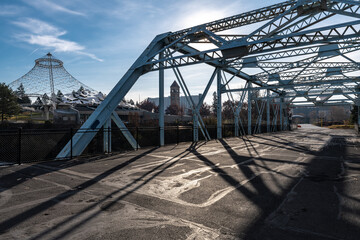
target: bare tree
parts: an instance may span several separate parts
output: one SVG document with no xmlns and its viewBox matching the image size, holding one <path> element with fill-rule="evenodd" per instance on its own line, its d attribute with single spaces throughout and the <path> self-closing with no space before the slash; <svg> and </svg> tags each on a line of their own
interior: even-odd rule
<svg viewBox="0 0 360 240">
<path fill-rule="evenodd" d="M 349 119 L 345 111 L 344 107 L 337 106 L 333 106 L 330 108 L 331 120 L 337 122 L 341 122 Z"/>
</svg>

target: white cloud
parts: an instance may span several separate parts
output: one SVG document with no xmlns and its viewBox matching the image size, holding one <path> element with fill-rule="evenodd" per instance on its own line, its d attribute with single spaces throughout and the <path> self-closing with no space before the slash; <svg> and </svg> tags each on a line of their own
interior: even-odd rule
<svg viewBox="0 0 360 240">
<path fill-rule="evenodd" d="M 29 35 L 23 40 L 31 44 L 38 45 L 46 47 L 51 47 L 55 49 L 55 51 L 60 52 L 75 52 L 84 50 L 84 47 L 75 42 L 71 41 L 65 40 L 60 39 L 55 36 L 47 35 Z"/>
<path fill-rule="evenodd" d="M 66 31 L 61 31 L 56 27 L 45 22 L 36 19 L 30 18 L 26 18 L 22 20 L 24 21 L 16 21 L 12 22 L 13 24 L 17 26 L 25 29 L 32 33 L 37 34 L 41 34 L 57 36 L 61 36 L 66 34 Z"/>
<path fill-rule="evenodd" d="M 43 11 L 61 12 L 66 13 L 73 15 L 85 16 L 85 14 L 81 12 L 72 10 L 68 8 L 61 6 L 53 2 L 51 2 L 47 0 L 32 0 L 30 1 L 23 1 L 26 3 L 34 7 Z"/>
<path fill-rule="evenodd" d="M 23 9 L 20 7 L 12 5 L 1 5 L 0 8 L 0 16 L 7 16 L 16 15 L 20 13 Z"/>
<path fill-rule="evenodd" d="M 97 61 L 104 61 L 93 54 L 85 52 L 85 47 L 81 45 L 76 42 L 62 39 L 60 37 L 66 34 L 66 32 L 52 25 L 42 21 L 35 19 L 31 18 L 27 18 L 22 21 L 16 21 L 12 22 L 13 24 L 26 30 L 27 30 L 27 33 L 18 34 L 16 37 L 19 41 L 22 41 L 30 44 L 52 49 L 56 52 L 70 52 L 89 57 Z"/>
<path fill-rule="evenodd" d="M 97 55 L 93 55 L 95 54 L 85 52 L 77 51 L 78 54 L 82 55 L 87 56 L 97 61 L 101 62 L 105 61 L 104 60 L 97 57 L 95 56 Z"/>
</svg>

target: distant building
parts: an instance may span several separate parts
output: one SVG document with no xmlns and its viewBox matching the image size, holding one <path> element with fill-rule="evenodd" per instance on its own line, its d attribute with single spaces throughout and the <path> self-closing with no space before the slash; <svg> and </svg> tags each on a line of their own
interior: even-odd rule
<svg viewBox="0 0 360 240">
<path fill-rule="evenodd" d="M 67 104 L 61 103 L 62 104 L 58 104 L 57 109 L 54 110 L 53 115 L 53 120 L 55 124 L 79 124 L 80 122 L 80 116 L 79 111 L 73 108 L 72 107 L 72 106 Z"/>
<path fill-rule="evenodd" d="M 170 95 L 171 99 L 170 104 L 173 105 L 178 105 L 176 106 L 180 107 L 180 88 L 176 81 L 174 81 L 172 85 L 170 87 Z"/>
<path fill-rule="evenodd" d="M 320 120 L 326 122 L 335 122 L 339 123 L 339 124 L 345 120 L 348 120 L 350 117 L 352 105 L 345 105 L 343 106 L 315 106 L 303 108 L 299 107 L 300 108 L 293 108 L 293 114 L 296 115 L 300 115 L 304 118 L 300 119 L 300 123 L 312 123 L 320 121 Z"/>
<path fill-rule="evenodd" d="M 127 105 L 123 104 L 125 105 L 118 105 L 118 106 L 115 110 L 115 111 L 121 119 L 123 121 L 128 124 L 131 120 L 131 116 L 136 116 L 136 117 L 140 123 L 153 123 L 157 121 L 159 117 L 158 113 L 154 113 L 144 110 L 132 107 L 129 106 L 131 105 Z M 80 122 L 82 123 L 86 121 L 95 110 L 96 106 L 81 105 L 79 104 L 80 105 L 76 105 L 73 107 L 77 110 L 80 115 Z M 179 121 L 190 121 L 193 119 L 189 116 L 184 116 L 166 115 L 164 121 L 165 119 L 165 123 L 173 123 Z"/>
<path fill-rule="evenodd" d="M 185 96 L 180 96 L 180 88 L 176 81 L 174 81 L 172 85 L 170 87 L 170 96 L 168 97 L 164 97 L 164 109 L 168 108 L 171 104 L 175 104 L 184 108 L 185 112 L 186 113 L 187 113 L 191 110 L 191 106 L 188 101 L 187 101 Z M 201 94 L 197 95 L 192 95 L 191 97 L 195 104 L 199 104 L 198 103 L 201 97 Z M 159 104 L 159 98 L 148 98 L 148 100 L 152 102 L 156 105 L 158 106 Z"/>
</svg>

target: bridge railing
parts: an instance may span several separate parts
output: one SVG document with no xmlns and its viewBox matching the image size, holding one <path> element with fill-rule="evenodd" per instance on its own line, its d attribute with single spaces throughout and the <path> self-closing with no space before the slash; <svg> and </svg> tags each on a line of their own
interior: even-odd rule
<svg viewBox="0 0 360 240">
<path fill-rule="evenodd" d="M 54 160 L 63 147 L 71 140 L 73 136 L 78 130 L 85 134 L 91 134 L 96 131 L 96 135 L 84 151 L 81 156 L 91 156 L 101 154 L 105 152 L 120 152 L 129 151 L 133 149 L 124 136 L 123 131 L 129 131 L 135 139 L 138 144 L 136 148 L 147 147 L 155 147 L 160 146 L 159 138 L 160 132 L 159 127 L 129 127 L 126 129 L 121 129 L 113 127 L 108 129 L 104 128 L 98 129 L 77 129 L 73 128 L 63 129 L 22 129 L 22 128 L 6 130 L 0 130 L 0 164 L 5 163 L 16 164 Z M 189 125 L 187 126 L 165 126 L 165 144 L 177 144 L 183 142 L 193 142 L 193 127 Z M 223 138 L 235 137 L 234 124 L 225 124 L 222 126 Z M 216 139 L 217 130 L 217 126 L 206 126 L 211 139 Z M 252 131 L 258 130 L 258 133 L 265 133 L 267 128 L 264 124 L 260 129 L 253 126 Z M 108 144 L 109 149 L 104 149 L 104 136 L 109 137 L 111 144 Z M 199 141 L 205 141 L 203 136 L 199 133 Z M 246 135 L 247 127 L 240 135 Z M 276 130 L 281 129 L 277 126 Z M 71 154 L 70 158 L 74 157 Z"/>
</svg>

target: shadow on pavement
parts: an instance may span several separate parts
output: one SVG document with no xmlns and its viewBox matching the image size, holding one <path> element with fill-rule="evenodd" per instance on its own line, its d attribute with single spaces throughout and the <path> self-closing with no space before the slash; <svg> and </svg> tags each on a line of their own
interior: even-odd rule
<svg viewBox="0 0 360 240">
<path fill-rule="evenodd" d="M 30 239 L 37 239 L 44 238 L 46 239 L 49 234 L 53 233 L 61 227 L 72 221 L 76 221 L 73 225 L 55 236 L 51 237 L 53 239 L 60 239 L 65 238 L 72 232 L 98 215 L 103 211 L 111 207 L 119 201 L 139 189 L 158 176 L 166 170 L 176 164 L 182 157 L 186 157 L 190 153 L 187 148 L 186 150 L 180 153 L 143 174 L 130 183 L 112 192 L 104 197 L 100 200 L 88 206 L 72 216 L 67 218 L 49 229 L 40 233 Z M 138 155 L 123 163 L 102 173 L 94 178 L 87 181 L 74 188 L 77 190 L 72 190 L 66 191 L 41 204 L 26 211 L 1 223 L 0 224 L 0 232 L 4 232 L 9 229 L 46 210 L 80 192 L 85 190 L 96 183 L 133 162 L 153 152 L 156 149 L 150 149 L 142 154 Z M 89 215 L 85 215 L 91 210 L 93 210 L 102 203 L 105 203 L 100 210 L 97 210 Z M 199 146 L 194 142 L 190 147 L 190 149 L 195 149 Z M 112 200 L 108 203 L 105 202 L 110 199 Z M 119 195 L 118 197 L 114 198 L 114 195 Z"/>
<path fill-rule="evenodd" d="M 40 204 L 35 207 L 28 210 L 22 213 L 4 221 L 0 222 L 0 232 L 5 232 L 9 229 L 46 210 L 64 200 L 74 195 L 95 184 L 101 180 L 119 170 L 141 158 L 153 152 L 157 148 L 154 148 L 134 157 L 129 160 L 118 165 L 102 173 L 94 178 L 87 181 L 77 186 L 70 190 L 64 192 L 54 197 L 47 201 Z M 41 172 L 36 172 L 31 175 L 31 177 L 36 177 L 50 172 L 40 168 Z M 16 182 L 9 186 L 5 185 L 8 189 L 17 185 L 24 181 L 28 179 L 24 179 L 25 180 Z M 25 169 L 27 171 L 37 169 L 32 166 Z M 7 175 L 7 177 L 12 177 L 8 175 L 14 175 L 19 174 L 19 171 L 11 174 Z M 69 164 L 71 165 L 66 165 L 67 167 L 74 166 L 73 164 Z M 60 169 L 54 169 L 51 171 L 56 171 Z"/>
<path fill-rule="evenodd" d="M 352 196 L 348 199 L 347 194 L 353 195 L 356 189 L 358 193 L 359 188 L 352 186 L 354 178 L 347 176 L 347 170 L 344 163 L 348 158 L 348 152 L 346 138 L 343 136 L 333 135 L 324 148 L 317 152 L 310 152 L 314 156 L 307 164 L 305 169 L 306 175 L 293 180 L 291 185 L 279 196 L 263 189 L 264 184 L 260 184 L 260 188 L 253 184 L 257 188 L 260 195 L 267 199 L 272 199 L 271 204 L 261 201 L 255 202 L 262 211 L 261 216 L 244 232 L 238 234 L 245 239 L 265 239 L 272 240 L 285 239 L 289 240 L 312 239 L 316 240 L 329 239 L 348 239 L 355 240 L 359 238 L 360 234 L 359 223 L 355 222 L 359 220 L 360 212 L 360 206 L 359 199 Z M 229 150 L 229 155 L 234 156 L 232 150 L 224 142 L 224 147 Z"/>
</svg>

